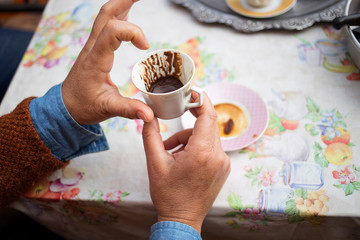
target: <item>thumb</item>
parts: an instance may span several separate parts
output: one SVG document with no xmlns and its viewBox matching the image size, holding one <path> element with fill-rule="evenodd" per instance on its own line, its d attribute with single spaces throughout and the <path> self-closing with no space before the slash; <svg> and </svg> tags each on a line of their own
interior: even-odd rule
<svg viewBox="0 0 360 240">
<path fill-rule="evenodd" d="M 157 118 L 154 118 L 153 121 L 144 123 L 142 134 L 143 138 L 143 143 L 146 155 L 149 174 L 149 177 L 153 176 L 154 173 L 158 173 L 164 172 L 167 168 L 168 161 L 169 159 L 169 155 L 165 149 L 160 133 L 159 122 L 158 124 Z"/>
<path fill-rule="evenodd" d="M 113 116 L 120 116 L 125 118 L 134 119 L 141 119 L 145 122 L 151 122 L 154 118 L 154 114 L 151 108 L 143 102 L 137 99 L 131 99 L 120 95 L 116 99 L 116 100 L 109 103 L 108 108 L 108 112 Z"/>
</svg>

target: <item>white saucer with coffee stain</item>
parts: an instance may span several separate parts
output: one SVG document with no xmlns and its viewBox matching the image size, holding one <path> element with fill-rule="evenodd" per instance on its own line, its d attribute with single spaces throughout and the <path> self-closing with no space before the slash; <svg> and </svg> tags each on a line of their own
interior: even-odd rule
<svg viewBox="0 0 360 240">
<path fill-rule="evenodd" d="M 244 148 L 259 139 L 263 134 L 267 126 L 269 117 L 267 108 L 264 102 L 257 93 L 246 87 L 238 84 L 228 83 L 217 83 L 204 87 L 203 89 L 210 98 L 218 114 L 218 119 L 217 123 L 219 128 L 222 146 L 224 151 L 232 151 Z M 197 119 L 188 111 L 180 118 L 184 129 L 193 127 Z"/>
</svg>

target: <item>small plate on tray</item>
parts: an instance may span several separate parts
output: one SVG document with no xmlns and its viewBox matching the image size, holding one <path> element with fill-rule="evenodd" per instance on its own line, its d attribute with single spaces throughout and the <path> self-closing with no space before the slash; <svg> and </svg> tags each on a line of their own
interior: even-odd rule
<svg viewBox="0 0 360 240">
<path fill-rule="evenodd" d="M 217 123 L 219 128 L 222 146 L 224 151 L 233 151 L 241 149 L 249 145 L 259 139 L 263 134 L 268 124 L 268 119 L 269 117 L 266 105 L 260 96 L 252 90 L 242 85 L 231 83 L 216 83 L 203 88 L 213 103 L 218 115 Z M 181 122 L 184 129 L 193 127 L 195 123 L 196 119 L 188 110 L 181 118 Z"/>
<path fill-rule="evenodd" d="M 329 23 L 338 16 L 342 16 L 345 10 L 345 6 L 348 0 L 297 0 L 295 5 L 284 13 L 274 17 L 262 18 L 248 17 L 233 10 L 229 7 L 226 0 L 169 0 L 172 2 L 189 10 L 192 15 L 199 21 L 207 24 L 218 23 L 229 26 L 240 32 L 256 32 L 271 29 L 294 30 L 302 30 L 310 27 L 319 22 L 324 22 Z"/>
<path fill-rule="evenodd" d="M 237 13 L 244 16 L 254 18 L 269 18 L 281 15 L 288 11 L 296 4 L 296 0 L 272 0 L 268 6 L 264 7 L 254 7 L 250 5 L 247 1 L 248 0 L 226 0 L 226 2 L 229 8 L 230 8 Z"/>
</svg>

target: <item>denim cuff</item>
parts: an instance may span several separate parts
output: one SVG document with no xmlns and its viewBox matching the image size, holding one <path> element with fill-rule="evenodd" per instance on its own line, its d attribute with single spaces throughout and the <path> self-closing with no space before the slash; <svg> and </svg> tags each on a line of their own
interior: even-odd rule
<svg viewBox="0 0 360 240">
<path fill-rule="evenodd" d="M 66 108 L 62 96 L 62 83 L 51 88 L 43 97 L 33 99 L 30 103 L 29 109 L 33 124 L 41 139 L 51 151 L 53 156 L 64 162 L 68 161 L 78 156 L 86 154 L 107 150 L 109 147 L 105 136 L 99 124 L 89 125 L 80 125 L 74 120 Z"/>
<path fill-rule="evenodd" d="M 150 240 L 185 240 L 183 239 L 192 240 L 200 240 L 202 239 L 200 235 L 195 229 L 188 225 L 179 222 L 169 221 L 162 221 L 154 224 L 151 228 L 151 233 Z"/>
</svg>

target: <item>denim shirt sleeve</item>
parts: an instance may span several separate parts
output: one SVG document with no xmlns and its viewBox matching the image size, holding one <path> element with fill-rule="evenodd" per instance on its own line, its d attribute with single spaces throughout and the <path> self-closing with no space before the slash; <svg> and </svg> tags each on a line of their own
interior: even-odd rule
<svg viewBox="0 0 360 240">
<path fill-rule="evenodd" d="M 102 151 L 109 149 L 108 143 L 102 130 L 99 124 L 89 125 L 80 125 L 73 119 L 67 110 L 63 101 L 62 94 L 62 84 L 58 84 L 50 89 L 44 96 L 31 100 L 29 107 L 29 109 L 33 124 L 41 139 L 51 151 L 53 156 L 64 162 L 65 162 L 81 155 Z"/>
<path fill-rule="evenodd" d="M 179 222 L 167 221 L 161 221 L 163 222 L 158 222 L 154 224 L 151 228 L 151 231 L 150 240 L 185 240 L 183 239 L 190 240 L 200 240 L 202 239 L 199 233 L 193 228 L 188 225 Z"/>
</svg>

